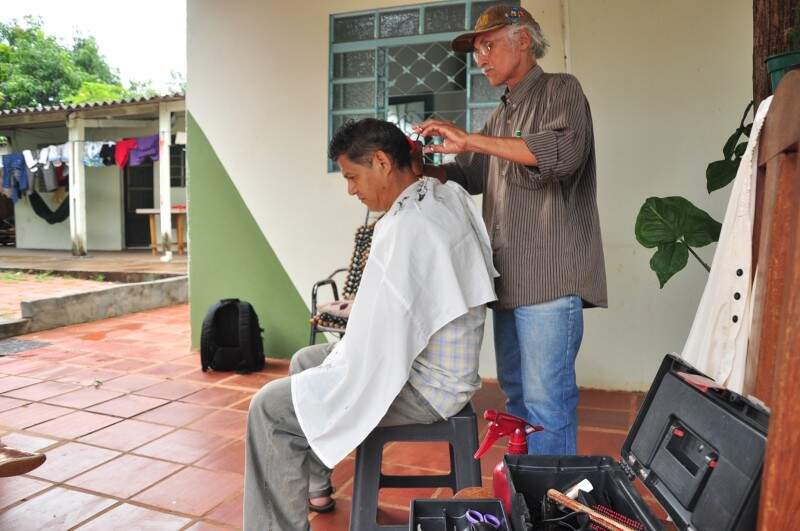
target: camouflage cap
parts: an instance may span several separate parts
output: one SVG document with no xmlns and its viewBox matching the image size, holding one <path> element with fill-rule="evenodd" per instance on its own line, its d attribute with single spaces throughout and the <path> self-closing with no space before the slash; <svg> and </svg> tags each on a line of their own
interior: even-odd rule
<svg viewBox="0 0 800 531">
<path fill-rule="evenodd" d="M 491 31 L 509 25 L 524 23 L 536 25 L 535 21 L 528 11 L 523 8 L 519 7 L 501 4 L 490 7 L 483 12 L 477 20 L 473 31 L 456 37 L 451 43 L 452 49 L 457 52 L 469 53 L 473 51 L 474 41 L 477 35 Z"/>
</svg>

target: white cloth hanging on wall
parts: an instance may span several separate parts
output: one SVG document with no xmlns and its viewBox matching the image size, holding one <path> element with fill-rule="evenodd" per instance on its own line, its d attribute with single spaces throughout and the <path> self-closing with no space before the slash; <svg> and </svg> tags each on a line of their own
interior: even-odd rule
<svg viewBox="0 0 800 531">
<path fill-rule="evenodd" d="M 755 117 L 746 151 L 743 156 L 734 182 L 710 272 L 697 312 L 681 356 L 697 369 L 733 391 L 742 392 L 745 379 L 746 358 L 751 326 L 754 284 L 751 280 L 754 276 L 752 269 L 752 241 L 755 210 L 757 157 L 760 133 L 772 99 L 770 96 L 760 104 Z"/>
</svg>

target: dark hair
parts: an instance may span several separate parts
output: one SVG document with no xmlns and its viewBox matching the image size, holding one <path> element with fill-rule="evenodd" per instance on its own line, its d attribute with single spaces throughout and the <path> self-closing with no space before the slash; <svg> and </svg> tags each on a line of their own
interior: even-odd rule
<svg viewBox="0 0 800 531">
<path fill-rule="evenodd" d="M 328 156 L 334 162 L 342 155 L 346 155 L 351 161 L 364 165 L 371 165 L 371 157 L 375 151 L 380 150 L 387 154 L 399 168 L 409 167 L 411 162 L 410 147 L 406 136 L 395 124 L 373 118 L 365 118 L 358 121 L 348 120 L 334 135 L 329 145 Z"/>
</svg>

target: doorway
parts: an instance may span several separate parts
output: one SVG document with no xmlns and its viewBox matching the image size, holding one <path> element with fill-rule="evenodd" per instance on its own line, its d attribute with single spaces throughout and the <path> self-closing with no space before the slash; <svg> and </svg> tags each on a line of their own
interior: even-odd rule
<svg viewBox="0 0 800 531">
<path fill-rule="evenodd" d="M 153 164 L 150 160 L 138 166 L 126 166 L 124 173 L 125 242 L 126 248 L 150 248 L 150 237 L 148 215 L 136 214 L 136 209 L 147 208 L 154 208 L 154 191 Z"/>
</svg>

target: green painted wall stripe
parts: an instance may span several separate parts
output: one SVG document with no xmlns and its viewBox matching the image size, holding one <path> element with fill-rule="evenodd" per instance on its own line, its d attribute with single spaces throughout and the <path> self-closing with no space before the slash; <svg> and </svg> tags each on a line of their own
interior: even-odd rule
<svg viewBox="0 0 800 531">
<path fill-rule="evenodd" d="M 189 205 L 188 227 L 190 240 L 189 269 L 189 285 L 192 344 L 196 349 L 199 345 L 202 321 L 209 307 L 222 298 L 237 298 L 248 301 L 254 306 L 264 332 L 265 352 L 267 356 L 287 358 L 308 342 L 308 309 L 229 176 L 204 133 L 191 114 L 187 112 L 188 201 Z"/>
</svg>

